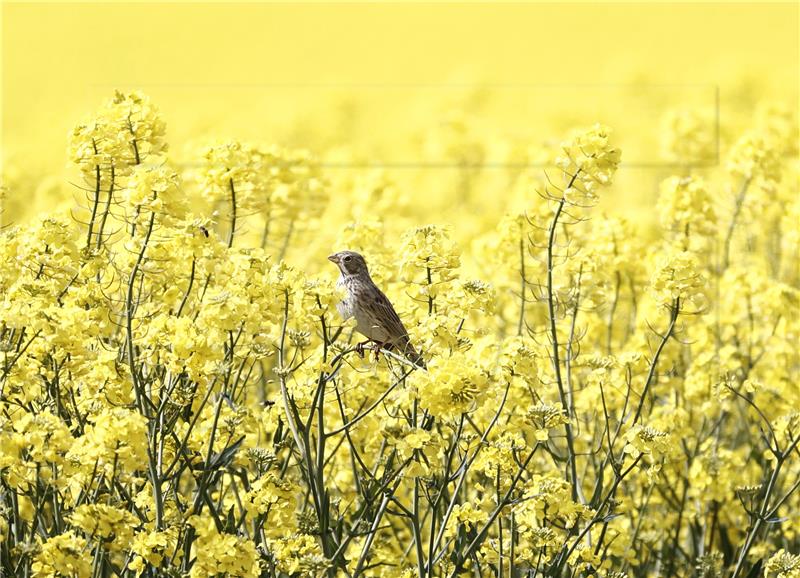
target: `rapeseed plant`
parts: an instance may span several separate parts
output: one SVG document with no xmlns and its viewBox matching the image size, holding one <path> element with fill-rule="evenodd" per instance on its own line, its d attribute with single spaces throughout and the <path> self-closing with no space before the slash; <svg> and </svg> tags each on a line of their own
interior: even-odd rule
<svg viewBox="0 0 800 578">
<path fill-rule="evenodd" d="M 715 154 L 707 117 L 700 111 L 675 109 L 663 121 L 663 148 L 675 175 L 664 175 L 655 209 L 661 228 L 655 232 L 596 207 L 612 190 L 623 156 L 610 129 L 599 124 L 572 132 L 563 143 L 514 153 L 546 161 L 547 168 L 510 168 L 502 186 L 514 194 L 493 201 L 505 214 L 467 215 L 493 192 L 481 178 L 488 147 L 467 111 L 455 111 L 421 143 L 460 163 L 442 196 L 461 210 L 474 235 L 470 244 L 382 170 L 371 166 L 343 176 L 303 150 L 226 139 L 199 147 L 188 167 L 168 157 L 166 124 L 156 106 L 141 92 L 119 93 L 72 132 L 67 153 L 80 178 L 80 210 L 55 212 L 0 230 L 0 566 L 8 576 L 370 577 L 541 576 L 799 576 L 800 468 L 798 267 L 796 122 L 784 107 L 764 104 L 747 127 L 725 127 L 739 135 L 722 169 L 699 173 Z M 390 351 L 359 358 L 354 322 L 340 319 L 334 271 L 323 257 L 336 247 L 363 253 L 375 283 L 386 290 L 428 369 Z"/>
</svg>

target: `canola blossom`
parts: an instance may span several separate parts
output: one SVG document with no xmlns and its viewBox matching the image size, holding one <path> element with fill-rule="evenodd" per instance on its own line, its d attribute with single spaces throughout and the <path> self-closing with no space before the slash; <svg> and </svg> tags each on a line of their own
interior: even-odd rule
<svg viewBox="0 0 800 578">
<path fill-rule="evenodd" d="M 0 229 L 0 572 L 5 576 L 94 578 L 107 576 L 424 578 L 465 576 L 800 577 L 800 268 L 797 123 L 781 106 L 765 105 L 730 142 L 724 164 L 711 175 L 698 173 L 691 162 L 714 156 L 707 118 L 700 111 L 671 111 L 662 121 L 662 148 L 676 173 L 663 179 L 653 211 L 657 233 L 596 209 L 625 161 L 611 128 L 599 124 L 570 131 L 534 153 L 546 166 L 509 172 L 507 185 L 521 201 L 463 243 L 446 220 L 410 202 L 388 174 L 374 167 L 343 175 L 321 164 L 313 152 L 270 144 L 220 140 L 196 147 L 189 165 L 171 160 L 166 120 L 146 94 L 120 91 L 71 132 L 67 153 L 77 175 L 79 208 L 52 212 Z M 336 270 L 316 250 L 363 252 L 375 281 L 390 296 L 428 370 L 391 351 L 359 356 L 354 320 L 343 322 L 337 311 Z M 458 195 L 476 195 L 481 148 L 460 116 L 448 123 L 446 145 L 465 162 L 456 179 Z M 314 247 L 315 231 L 335 227 L 337 246 Z M 395 223 L 417 222 L 394 236 Z"/>
</svg>

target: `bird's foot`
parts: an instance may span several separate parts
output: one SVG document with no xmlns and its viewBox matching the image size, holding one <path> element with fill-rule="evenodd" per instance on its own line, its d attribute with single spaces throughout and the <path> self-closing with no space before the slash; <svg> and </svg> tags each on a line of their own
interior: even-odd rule
<svg viewBox="0 0 800 578">
<path fill-rule="evenodd" d="M 371 342 L 368 340 L 366 341 L 360 342 L 356 344 L 355 349 L 356 352 L 358 356 L 362 359 L 364 358 L 365 354 L 365 346 Z"/>
<path fill-rule="evenodd" d="M 372 347 L 374 354 L 376 363 L 379 359 L 381 350 L 384 346 L 384 344 L 376 341 L 372 343 Z"/>
</svg>

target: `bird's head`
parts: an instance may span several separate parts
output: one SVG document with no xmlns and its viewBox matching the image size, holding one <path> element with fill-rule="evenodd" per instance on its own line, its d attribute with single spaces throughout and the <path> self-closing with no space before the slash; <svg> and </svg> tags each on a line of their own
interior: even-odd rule
<svg viewBox="0 0 800 578">
<path fill-rule="evenodd" d="M 368 274 L 368 269 L 364 258 L 358 253 L 345 250 L 330 255 L 328 259 L 337 265 L 343 275 L 351 275 Z"/>
</svg>

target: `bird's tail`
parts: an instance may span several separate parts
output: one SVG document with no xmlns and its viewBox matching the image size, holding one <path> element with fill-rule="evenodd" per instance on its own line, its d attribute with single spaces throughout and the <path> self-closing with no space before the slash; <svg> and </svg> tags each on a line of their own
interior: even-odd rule
<svg viewBox="0 0 800 578">
<path fill-rule="evenodd" d="M 408 340 L 402 350 L 403 355 L 410 361 L 415 365 L 423 369 L 427 369 L 427 367 L 423 357 L 413 346 Z"/>
</svg>

